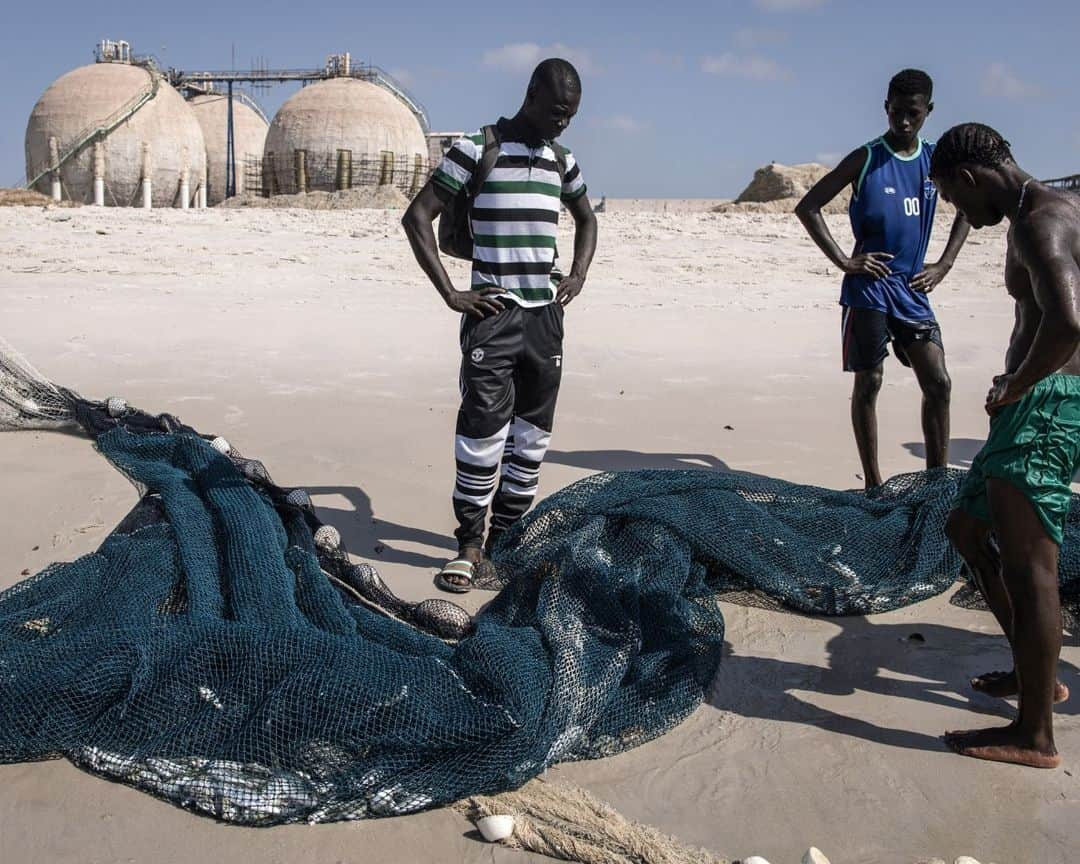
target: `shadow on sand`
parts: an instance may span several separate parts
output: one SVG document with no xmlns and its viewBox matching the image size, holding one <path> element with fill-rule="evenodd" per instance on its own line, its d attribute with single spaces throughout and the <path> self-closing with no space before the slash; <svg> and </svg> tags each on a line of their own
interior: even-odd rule
<svg viewBox="0 0 1080 864">
<path fill-rule="evenodd" d="M 701 469 L 728 472 L 732 470 L 726 463 L 714 456 L 707 454 L 679 453 L 650 453 L 628 450 L 611 449 L 607 450 L 548 451 L 545 462 L 603 472 L 614 471 L 657 469 L 668 470 L 682 470 Z"/>
<path fill-rule="evenodd" d="M 966 469 L 970 468 L 972 461 L 985 442 L 981 439 L 963 438 L 952 438 L 949 444 L 949 465 L 959 468 Z M 902 445 L 910 454 L 920 459 L 926 459 L 926 448 L 924 442 L 909 442 Z"/>
<path fill-rule="evenodd" d="M 1014 704 L 973 692 L 969 683 L 971 676 L 994 669 L 1011 668 L 1011 658 L 1004 637 L 924 622 L 885 624 L 861 616 L 829 619 L 842 629 L 827 642 L 827 668 L 778 659 L 741 656 L 727 643 L 727 652 L 706 699 L 713 707 L 742 716 L 800 723 L 879 743 L 908 749 L 941 750 L 945 747 L 938 737 L 905 729 L 903 707 L 898 708 L 895 724 L 883 725 L 817 706 L 795 694 L 800 692 L 849 697 L 862 692 L 972 711 L 971 726 L 991 725 L 977 715 L 1011 719 L 1015 713 Z M 1080 669 L 1062 660 L 1058 673 L 1075 692 L 1078 688 Z M 1054 709 L 1058 715 L 1080 715 L 1080 693 Z"/>
<path fill-rule="evenodd" d="M 396 563 L 423 568 L 438 568 L 444 564 L 447 556 L 439 557 L 403 550 L 394 546 L 395 541 L 417 543 L 454 552 L 457 547 L 453 537 L 374 518 L 370 497 L 361 488 L 352 486 L 305 487 L 315 501 L 318 518 L 338 529 L 347 548 L 352 552 L 368 560 Z M 338 494 L 347 501 L 351 509 L 318 505 L 318 497 Z"/>
<path fill-rule="evenodd" d="M 441 567 L 449 555 L 441 557 L 399 549 L 394 543 L 417 543 L 454 553 L 458 545 L 453 537 L 375 518 L 371 499 L 362 488 L 354 486 L 305 487 L 314 500 L 319 518 L 339 531 L 345 544 L 350 551 L 366 559 L 430 569 Z M 544 461 L 597 471 L 610 471 L 644 469 L 685 470 L 690 469 L 729 471 L 729 467 L 716 457 L 705 454 L 643 453 L 625 450 L 563 451 L 551 450 Z M 319 505 L 318 497 L 339 495 L 348 502 L 349 508 Z"/>
</svg>

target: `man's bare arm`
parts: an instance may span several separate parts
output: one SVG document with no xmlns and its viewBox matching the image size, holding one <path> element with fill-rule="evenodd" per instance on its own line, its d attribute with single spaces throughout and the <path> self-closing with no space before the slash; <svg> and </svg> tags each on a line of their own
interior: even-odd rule
<svg viewBox="0 0 1080 864">
<path fill-rule="evenodd" d="M 1017 369 L 1028 352 L 1030 341 L 1021 339 L 1023 332 L 1023 318 L 1020 306 L 1016 304 L 1014 311 L 1014 326 L 1009 341 L 1009 347 L 1006 353 L 1005 364 L 1005 374 L 1009 374 Z"/>
<path fill-rule="evenodd" d="M 456 291 L 441 261 L 432 222 L 443 212 L 449 192 L 429 181 L 413 200 L 402 218 L 402 224 L 416 259 L 444 301 L 452 310 L 469 314 L 479 317 L 500 312 L 503 308 L 495 298 L 503 292 L 496 288 L 489 288 L 476 291 Z"/>
<path fill-rule="evenodd" d="M 581 291 L 595 252 L 597 241 L 597 221 L 586 192 L 567 202 L 567 207 L 575 222 L 574 255 L 573 263 L 569 273 L 559 284 L 556 294 L 556 301 L 564 306 L 570 303 Z"/>
<path fill-rule="evenodd" d="M 1060 369 L 1080 350 L 1080 270 L 1075 259 L 1066 221 L 1055 218 L 1052 214 L 1033 218 L 1015 227 L 1013 235 L 1021 259 L 1028 271 L 1035 302 L 1040 312 L 1040 322 L 1026 355 L 1015 372 L 1008 376 L 999 404 L 1015 401 L 1028 392 L 1038 381 Z"/>
<path fill-rule="evenodd" d="M 839 247 L 830 232 L 820 210 L 845 190 L 857 182 L 866 163 L 867 153 L 864 147 L 853 151 L 809 190 L 795 208 L 795 212 L 812 239 L 833 264 L 846 273 L 867 275 L 873 278 L 885 278 L 890 272 L 887 263 L 893 256 L 886 253 L 878 252 L 849 257 Z"/>
<path fill-rule="evenodd" d="M 970 231 L 970 226 L 962 213 L 957 212 L 953 222 L 946 248 L 938 261 L 926 267 L 911 280 L 910 287 L 915 291 L 922 293 L 929 293 L 940 283 L 951 269 L 959 252 L 963 245 Z"/>
</svg>

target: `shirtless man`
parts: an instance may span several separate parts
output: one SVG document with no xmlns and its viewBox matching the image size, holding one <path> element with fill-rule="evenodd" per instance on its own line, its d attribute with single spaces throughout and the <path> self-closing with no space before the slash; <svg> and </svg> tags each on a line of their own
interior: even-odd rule
<svg viewBox="0 0 1080 864">
<path fill-rule="evenodd" d="M 1069 696 L 1056 677 L 1062 627 L 1058 588 L 1058 555 L 1071 500 L 1071 482 L 1080 467 L 1080 199 L 1038 183 L 1015 163 L 1008 144 L 996 130 L 971 122 L 951 129 L 938 141 L 930 172 L 942 198 L 955 204 L 974 229 L 1010 220 L 1005 270 L 1006 287 L 1015 302 L 1015 325 L 1006 356 L 1005 373 L 995 377 L 985 402 L 990 419 L 989 439 L 974 461 L 948 521 L 947 534 L 969 566 L 975 580 L 1012 647 L 1015 670 L 974 678 L 973 687 L 1000 696 L 1019 694 L 1019 714 L 1009 726 L 945 734 L 946 743 L 956 752 L 978 758 L 1044 768 L 1057 768 L 1061 760 L 1054 743 L 1052 704 Z"/>
</svg>

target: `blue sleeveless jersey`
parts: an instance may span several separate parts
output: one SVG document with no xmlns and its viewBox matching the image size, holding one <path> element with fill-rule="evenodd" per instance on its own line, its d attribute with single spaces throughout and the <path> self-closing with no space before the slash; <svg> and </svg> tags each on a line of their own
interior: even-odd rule
<svg viewBox="0 0 1080 864">
<path fill-rule="evenodd" d="M 866 160 L 849 205 L 849 215 L 856 243 L 855 253 L 886 252 L 894 256 L 889 265 L 891 274 L 882 280 L 858 275 L 846 275 L 842 283 L 841 305 L 880 310 L 905 321 L 924 321 L 935 319 L 927 296 L 910 290 L 909 281 L 922 270 L 933 224 L 937 198 L 936 189 L 929 178 L 931 157 L 934 145 L 921 139 L 915 153 L 907 157 L 895 154 L 881 137 L 866 145 Z"/>
</svg>

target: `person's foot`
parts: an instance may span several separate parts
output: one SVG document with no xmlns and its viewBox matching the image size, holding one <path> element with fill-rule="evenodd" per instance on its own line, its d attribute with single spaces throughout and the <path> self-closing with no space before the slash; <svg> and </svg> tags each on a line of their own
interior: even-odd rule
<svg viewBox="0 0 1080 864">
<path fill-rule="evenodd" d="M 1017 695 L 1019 691 L 1017 679 L 1014 671 L 993 671 L 971 678 L 970 685 L 975 691 L 999 698 L 1006 698 Z M 1058 680 L 1055 684 L 1053 699 L 1054 705 L 1063 702 L 1069 698 L 1070 692 L 1068 687 Z"/>
<path fill-rule="evenodd" d="M 1014 724 L 1010 726 L 966 731 L 951 731 L 945 733 L 944 740 L 947 746 L 958 754 L 980 759 L 1053 770 L 1061 764 L 1061 758 L 1053 744 L 1038 745 Z"/>
<path fill-rule="evenodd" d="M 457 557 L 440 571 L 437 578 L 450 590 L 455 590 L 460 593 L 468 592 L 472 587 L 473 579 L 472 571 L 466 573 L 466 568 L 459 565 L 455 567 L 455 562 L 464 561 L 472 565 L 471 571 L 485 560 L 484 550 L 477 547 L 466 547 L 459 550 Z"/>
</svg>

